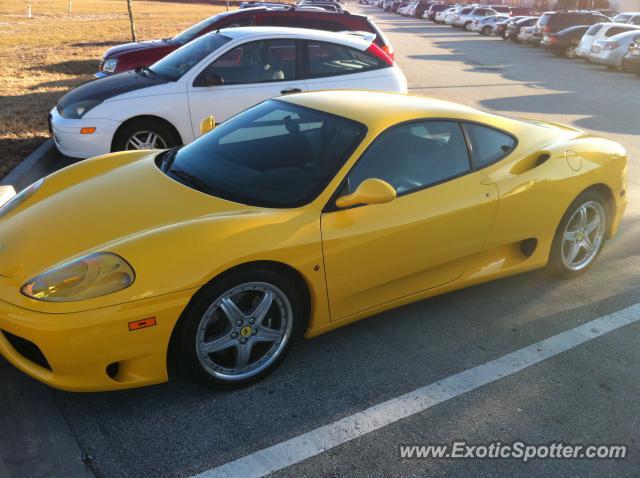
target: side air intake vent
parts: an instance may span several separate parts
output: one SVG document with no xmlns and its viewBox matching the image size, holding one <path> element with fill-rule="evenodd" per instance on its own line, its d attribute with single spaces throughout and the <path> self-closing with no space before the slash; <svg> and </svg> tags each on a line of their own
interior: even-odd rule
<svg viewBox="0 0 640 478">
<path fill-rule="evenodd" d="M 550 158 L 550 155 L 545 153 L 542 154 L 537 157 L 534 167 L 537 167 L 541 165 L 545 162 Z"/>
<path fill-rule="evenodd" d="M 533 238 L 529 238 L 524 240 L 520 243 L 520 249 L 522 254 L 526 257 L 530 257 L 535 251 L 537 247 L 537 239 Z"/>
</svg>

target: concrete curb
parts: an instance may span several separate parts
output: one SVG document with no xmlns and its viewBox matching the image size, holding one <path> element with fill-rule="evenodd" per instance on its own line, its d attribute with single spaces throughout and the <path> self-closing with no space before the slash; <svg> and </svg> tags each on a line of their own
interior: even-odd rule
<svg viewBox="0 0 640 478">
<path fill-rule="evenodd" d="M 52 139 L 48 139 L 37 148 L 6 176 L 0 182 L 0 187 L 5 186 L 12 186 L 17 192 L 44 176 L 50 171 L 53 163 L 59 156 Z"/>
</svg>

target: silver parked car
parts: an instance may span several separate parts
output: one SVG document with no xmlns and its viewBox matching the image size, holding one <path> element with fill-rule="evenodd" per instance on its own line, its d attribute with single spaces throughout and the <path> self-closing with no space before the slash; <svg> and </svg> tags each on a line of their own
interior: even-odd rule
<svg viewBox="0 0 640 478">
<path fill-rule="evenodd" d="M 592 46 L 591 50 L 587 55 L 587 59 L 595 63 L 606 65 L 608 68 L 615 69 L 621 68 L 624 57 L 633 43 L 640 43 L 640 30 L 634 30 L 623 32 L 606 39 L 596 40 Z"/>
</svg>

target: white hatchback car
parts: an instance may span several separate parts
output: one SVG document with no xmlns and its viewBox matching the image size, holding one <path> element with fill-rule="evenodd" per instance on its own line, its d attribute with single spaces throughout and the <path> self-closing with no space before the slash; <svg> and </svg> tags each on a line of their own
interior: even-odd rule
<svg viewBox="0 0 640 478">
<path fill-rule="evenodd" d="M 66 156 L 85 158 L 127 149 L 161 149 L 189 143 L 199 135 L 199 125 L 204 118 L 213 115 L 218 123 L 264 100 L 285 94 L 310 90 L 333 89 L 365 89 L 407 93 L 406 77 L 392 59 L 373 42 L 374 36 L 276 27 L 248 27 L 227 29 L 205 35 L 173 52 L 150 67 L 122 73 L 89 82 L 67 93 L 51 111 L 49 119 L 56 146 Z"/>
<path fill-rule="evenodd" d="M 592 47 L 597 40 L 605 40 L 615 35 L 632 30 L 640 29 L 640 26 L 627 24 L 611 23 L 596 23 L 589 28 L 584 34 L 575 50 L 576 56 L 587 58 L 592 49 Z"/>
</svg>

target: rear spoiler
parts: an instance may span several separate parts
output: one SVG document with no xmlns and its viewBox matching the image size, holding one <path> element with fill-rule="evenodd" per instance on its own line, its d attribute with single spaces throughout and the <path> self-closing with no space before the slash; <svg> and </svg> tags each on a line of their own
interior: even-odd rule
<svg viewBox="0 0 640 478">
<path fill-rule="evenodd" d="M 372 42 L 378 37 L 375 33 L 363 31 L 341 31 L 337 33 L 339 33 L 346 34 L 359 37 L 367 41 Z"/>
</svg>

